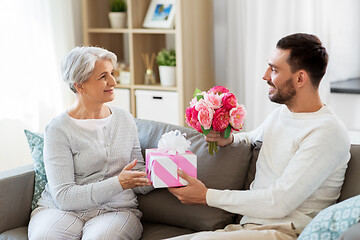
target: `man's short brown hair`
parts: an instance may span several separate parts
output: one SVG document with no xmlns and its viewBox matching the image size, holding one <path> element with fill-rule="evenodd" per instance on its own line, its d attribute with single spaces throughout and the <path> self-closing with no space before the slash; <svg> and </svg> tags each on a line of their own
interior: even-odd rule
<svg viewBox="0 0 360 240">
<path fill-rule="evenodd" d="M 297 71 L 302 69 L 306 71 L 309 75 L 312 83 L 315 88 L 318 88 L 321 80 L 324 75 L 325 74 L 328 62 L 328 54 L 325 48 L 320 40 L 317 36 L 310 34 L 301 33 L 297 33 L 284 37 L 278 41 L 276 47 L 283 50 L 290 50 L 290 54 L 287 61 L 290 66 L 293 73 Z"/>
</svg>

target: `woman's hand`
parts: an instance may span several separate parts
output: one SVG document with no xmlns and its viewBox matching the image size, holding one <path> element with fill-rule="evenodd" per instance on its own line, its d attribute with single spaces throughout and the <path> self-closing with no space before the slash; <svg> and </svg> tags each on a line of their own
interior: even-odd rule
<svg viewBox="0 0 360 240">
<path fill-rule="evenodd" d="M 125 166 L 118 176 L 118 179 L 123 189 L 128 189 L 140 186 L 144 186 L 151 185 L 151 184 L 150 180 L 146 178 L 146 174 L 145 172 L 137 171 L 132 171 L 132 168 L 136 166 L 137 162 L 136 158 L 135 160 L 132 161 L 132 162 Z"/>
<path fill-rule="evenodd" d="M 231 132 L 229 138 L 225 138 L 224 135 L 224 133 L 217 132 L 217 131 L 212 130 L 205 136 L 205 140 L 208 142 L 217 142 L 217 145 L 222 147 L 230 144 L 233 142 L 233 137 L 234 137 L 232 133 Z"/>
</svg>

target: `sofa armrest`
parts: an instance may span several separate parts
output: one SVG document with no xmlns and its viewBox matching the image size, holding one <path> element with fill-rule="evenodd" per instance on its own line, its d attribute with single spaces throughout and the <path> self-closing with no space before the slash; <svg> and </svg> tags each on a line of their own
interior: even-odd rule
<svg viewBox="0 0 360 240">
<path fill-rule="evenodd" d="M 1 233 L 10 229 L 27 226 L 29 221 L 31 210 L 31 204 L 33 195 L 35 174 L 34 171 L 32 164 L 2 172 L 0 172 L 0 233 Z"/>
</svg>

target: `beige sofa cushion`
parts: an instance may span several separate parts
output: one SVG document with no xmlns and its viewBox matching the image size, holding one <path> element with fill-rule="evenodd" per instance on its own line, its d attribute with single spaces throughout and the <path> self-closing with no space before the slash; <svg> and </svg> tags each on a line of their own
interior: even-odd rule
<svg viewBox="0 0 360 240">
<path fill-rule="evenodd" d="M 237 146 L 233 145 L 221 148 L 215 156 L 210 156 L 208 152 L 208 146 L 202 135 L 190 128 L 175 126 L 158 122 L 152 122 L 144 120 L 136 119 L 139 135 L 140 143 L 143 150 L 149 148 L 156 148 L 158 141 L 164 133 L 174 130 L 179 130 L 187 135 L 187 139 L 191 141 L 191 145 L 190 149 L 198 158 L 198 177 L 208 188 L 223 189 L 244 189 L 244 185 L 250 161 L 252 158 L 252 146 L 248 144 L 242 143 Z M 143 213 L 143 221 L 162 223 L 192 229 L 196 231 L 209 230 L 224 228 L 227 224 L 234 223 L 236 215 L 219 209 L 200 205 L 184 205 L 176 198 L 165 189 L 155 189 L 146 196 L 138 196 L 139 204 L 139 208 Z"/>
</svg>

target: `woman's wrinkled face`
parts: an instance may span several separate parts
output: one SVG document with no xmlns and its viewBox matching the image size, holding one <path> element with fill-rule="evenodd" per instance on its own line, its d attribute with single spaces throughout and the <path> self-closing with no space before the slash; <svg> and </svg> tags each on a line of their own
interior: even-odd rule
<svg viewBox="0 0 360 240">
<path fill-rule="evenodd" d="M 94 69 L 88 80 L 83 83 L 82 85 L 84 93 L 82 96 L 96 103 L 103 103 L 112 101 L 114 98 L 114 88 L 116 84 L 115 79 L 113 75 L 113 66 L 111 61 L 106 59 L 101 59 L 96 61 Z"/>
</svg>

